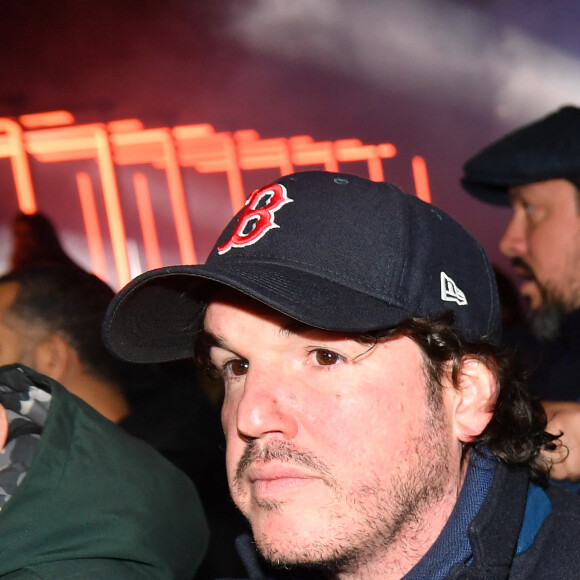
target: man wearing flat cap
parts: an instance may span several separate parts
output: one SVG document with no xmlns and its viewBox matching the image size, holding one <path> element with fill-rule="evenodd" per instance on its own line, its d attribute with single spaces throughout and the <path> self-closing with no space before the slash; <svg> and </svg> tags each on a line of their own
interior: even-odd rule
<svg viewBox="0 0 580 580">
<path fill-rule="evenodd" d="M 530 316 L 526 327 L 507 334 L 506 341 L 517 346 L 518 352 L 530 365 L 533 372 L 531 380 L 538 393 L 547 401 L 577 401 L 580 397 L 580 108 L 565 106 L 557 111 L 511 133 L 490 145 L 474 156 L 465 164 L 462 184 L 469 193 L 488 203 L 512 206 L 513 214 L 499 245 L 501 251 L 511 259 L 514 269 L 524 279 L 519 291 L 525 296 L 538 295 L 532 302 Z M 549 415 L 560 413 L 549 428 L 556 430 L 565 427 L 565 437 L 572 435 L 571 428 L 577 423 L 580 432 L 580 405 L 553 403 L 547 405 Z M 563 473 L 564 463 L 553 472 L 558 476 L 580 477 L 580 462 L 574 473 Z M 579 446 L 569 440 L 571 448 Z"/>
<path fill-rule="evenodd" d="M 501 315 L 494 275 L 484 251 L 474 238 L 448 215 L 389 184 L 338 173 L 307 172 L 288 175 L 253 193 L 219 238 L 205 265 L 168 267 L 142 274 L 113 299 L 103 330 L 107 345 L 117 355 L 136 362 L 169 360 L 193 355 L 225 385 L 222 420 L 226 436 L 226 464 L 232 498 L 251 524 L 254 544 L 239 542 L 251 578 L 316 577 L 341 580 L 576 579 L 580 568 L 580 497 L 548 485 L 549 453 L 559 446 L 557 438 L 545 432 L 544 409 L 529 394 L 498 344 Z M 253 544 L 265 560 L 254 559 Z"/>
</svg>

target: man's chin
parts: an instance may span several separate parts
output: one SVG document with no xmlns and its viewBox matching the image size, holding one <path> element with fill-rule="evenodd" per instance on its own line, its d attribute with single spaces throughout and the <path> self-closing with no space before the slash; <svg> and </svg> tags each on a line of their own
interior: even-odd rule
<svg viewBox="0 0 580 580">
<path fill-rule="evenodd" d="M 301 514 L 296 513 L 288 514 L 281 510 L 264 513 L 259 517 L 250 520 L 255 543 L 263 557 L 274 566 L 289 567 L 328 568 L 331 562 L 337 562 L 337 547 L 343 544 L 331 533 L 329 524 L 321 524 L 321 518 L 312 517 L 317 514 L 316 510 L 305 511 Z"/>
<path fill-rule="evenodd" d="M 312 537 L 306 538 L 295 537 L 291 540 L 277 537 L 262 537 L 254 535 L 255 544 L 263 558 L 275 568 L 284 569 L 321 570 L 335 572 L 345 569 L 351 568 L 356 558 L 353 550 L 348 548 L 339 553 L 336 546 L 323 546 L 320 542 L 314 541 Z"/>
</svg>

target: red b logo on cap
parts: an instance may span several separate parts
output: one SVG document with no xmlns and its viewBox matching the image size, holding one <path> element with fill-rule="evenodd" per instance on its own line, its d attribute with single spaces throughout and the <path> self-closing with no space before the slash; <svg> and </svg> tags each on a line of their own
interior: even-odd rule
<svg viewBox="0 0 580 580">
<path fill-rule="evenodd" d="M 271 229 L 279 227 L 274 221 L 274 213 L 284 205 L 294 200 L 288 198 L 286 188 L 280 184 L 273 184 L 265 188 L 253 192 L 246 203 L 246 207 L 241 214 L 237 225 L 229 239 L 216 249 L 220 255 L 226 253 L 233 247 L 244 247 L 253 244 L 261 238 Z"/>
</svg>

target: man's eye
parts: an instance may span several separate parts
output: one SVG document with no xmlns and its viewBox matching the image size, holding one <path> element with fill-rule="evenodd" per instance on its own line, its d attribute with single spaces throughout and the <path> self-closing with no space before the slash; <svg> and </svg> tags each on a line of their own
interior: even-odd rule
<svg viewBox="0 0 580 580">
<path fill-rule="evenodd" d="M 334 365 L 341 361 L 342 357 L 338 354 L 329 350 L 325 350 L 319 349 L 313 352 L 314 357 L 317 364 L 323 366 L 329 366 Z"/>
<path fill-rule="evenodd" d="M 246 375 L 249 367 L 249 361 L 242 359 L 239 359 L 228 362 L 226 366 L 226 370 L 231 374 L 235 376 L 241 376 Z"/>
<path fill-rule="evenodd" d="M 542 205 L 538 205 L 522 202 L 522 207 L 525 213 L 526 217 L 529 222 L 533 224 L 541 222 L 545 218 L 546 214 L 546 210 Z"/>
<path fill-rule="evenodd" d="M 522 206 L 524 210 L 527 215 L 533 214 L 533 213 L 536 208 L 534 205 L 524 202 L 523 201 Z"/>
</svg>

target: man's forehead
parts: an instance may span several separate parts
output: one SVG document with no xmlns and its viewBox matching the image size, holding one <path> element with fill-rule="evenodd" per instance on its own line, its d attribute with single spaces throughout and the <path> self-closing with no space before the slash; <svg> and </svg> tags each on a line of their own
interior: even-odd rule
<svg viewBox="0 0 580 580">
<path fill-rule="evenodd" d="M 403 338 L 401 334 L 391 332 L 388 328 L 380 331 L 365 333 L 357 333 L 331 330 L 314 327 L 284 314 L 240 292 L 227 288 L 214 295 L 208 302 L 204 316 L 201 330 L 212 343 L 223 343 L 230 332 L 233 325 L 228 324 L 231 317 L 239 312 L 255 316 L 276 326 L 281 337 L 300 336 L 329 342 L 340 341 L 352 341 L 362 344 L 374 344 L 388 340 Z M 215 314 L 219 315 L 218 322 Z M 245 341 L 248 337 L 243 337 Z"/>
<path fill-rule="evenodd" d="M 507 190 L 512 207 L 519 203 L 527 201 L 531 198 L 537 199 L 539 195 L 542 199 L 547 192 L 549 185 L 552 181 L 546 182 L 535 182 L 528 184 L 524 184 L 512 186 Z"/>
<path fill-rule="evenodd" d="M 229 289 L 224 289 L 213 296 L 208 302 L 203 321 L 203 330 L 211 335 L 217 330 L 220 334 L 228 331 L 228 314 L 245 313 L 258 317 L 271 323 L 278 327 L 281 335 L 285 336 L 294 335 L 317 334 L 320 338 L 325 337 L 332 340 L 339 339 L 358 339 L 350 333 L 320 329 L 299 321 L 237 291 Z M 215 325 L 215 314 L 221 310 L 224 315 L 220 318 L 219 329 Z"/>
<path fill-rule="evenodd" d="M 521 196 L 531 189 L 529 187 L 535 185 L 536 183 L 531 184 L 525 184 L 515 185 L 508 188 L 508 192 L 510 199 L 512 202 L 516 201 L 521 198 Z M 541 182 L 537 182 L 538 184 Z"/>
<path fill-rule="evenodd" d="M 231 307 L 233 310 L 246 311 L 274 312 L 274 310 L 255 299 L 241 292 L 225 286 L 220 286 L 215 291 L 207 300 L 206 314 L 216 309 L 217 306 L 222 306 Z"/>
<path fill-rule="evenodd" d="M 277 323 L 283 316 L 265 305 L 239 292 L 227 288 L 218 291 L 208 300 L 202 320 L 201 330 L 215 342 L 223 342 L 227 337 L 240 332 L 239 327 L 240 321 L 247 317 L 257 318 Z M 248 341 L 248 336 L 243 338 Z"/>
<path fill-rule="evenodd" d="M 225 308 L 230 314 L 243 313 L 254 315 L 274 323 L 284 331 L 294 333 L 313 328 L 292 318 L 240 292 L 227 288 L 217 292 L 208 302 L 204 318 L 204 327 L 207 331 L 207 325 L 208 319 L 213 322 L 215 313 Z M 227 314 L 221 325 L 223 328 L 227 328 L 228 319 Z"/>
<path fill-rule="evenodd" d="M 547 180 L 539 181 L 523 184 L 515 185 L 508 188 L 508 192 L 511 199 L 515 198 L 516 199 L 524 195 L 537 194 L 546 195 L 550 195 L 555 191 L 564 188 L 573 191 L 573 183 L 565 178 L 557 178 Z"/>
</svg>

